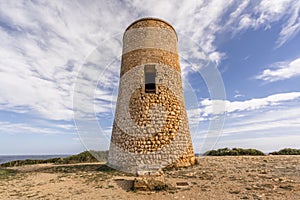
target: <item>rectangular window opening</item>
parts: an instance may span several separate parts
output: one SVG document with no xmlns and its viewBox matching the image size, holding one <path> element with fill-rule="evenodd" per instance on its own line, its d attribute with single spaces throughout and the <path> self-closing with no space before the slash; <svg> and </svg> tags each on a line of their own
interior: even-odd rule
<svg viewBox="0 0 300 200">
<path fill-rule="evenodd" d="M 155 93 L 156 91 L 155 76 L 156 78 L 156 70 L 155 65 L 145 65 L 144 67 L 145 83 L 145 93 Z"/>
</svg>

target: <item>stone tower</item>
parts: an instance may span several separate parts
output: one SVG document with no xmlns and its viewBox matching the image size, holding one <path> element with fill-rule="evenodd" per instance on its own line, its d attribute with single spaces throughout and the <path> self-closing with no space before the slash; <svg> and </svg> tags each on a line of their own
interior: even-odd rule
<svg viewBox="0 0 300 200">
<path fill-rule="evenodd" d="M 177 167 L 194 165 L 195 161 L 194 153 L 188 124 L 188 120 L 184 100 L 180 66 L 177 43 L 178 41 L 177 35 L 173 27 L 168 23 L 162 20 L 154 18 L 143 18 L 132 23 L 126 30 L 123 37 L 123 48 L 120 75 L 119 89 L 109 153 L 108 165 L 117 169 L 133 173 L 145 172 L 151 172 L 169 166 Z"/>
</svg>

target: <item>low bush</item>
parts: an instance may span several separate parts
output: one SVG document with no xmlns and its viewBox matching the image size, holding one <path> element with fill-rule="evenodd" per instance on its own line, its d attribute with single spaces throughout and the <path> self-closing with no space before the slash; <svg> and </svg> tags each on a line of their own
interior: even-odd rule
<svg viewBox="0 0 300 200">
<path fill-rule="evenodd" d="M 212 150 L 208 151 L 204 153 L 204 156 L 241 156 L 245 155 L 256 156 L 261 156 L 265 155 L 264 153 L 260 151 L 255 149 L 251 149 L 235 148 L 229 149 L 231 148 L 220 148 L 222 149 Z"/>
<path fill-rule="evenodd" d="M 285 148 L 280 150 L 279 151 L 270 153 L 272 155 L 300 155 L 300 149 Z"/>
</svg>

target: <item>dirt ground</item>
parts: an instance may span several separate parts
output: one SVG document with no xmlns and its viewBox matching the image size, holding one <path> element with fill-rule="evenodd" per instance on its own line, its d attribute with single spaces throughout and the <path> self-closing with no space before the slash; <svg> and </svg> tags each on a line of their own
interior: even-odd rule
<svg viewBox="0 0 300 200">
<path fill-rule="evenodd" d="M 223 199 L 268 199 L 272 200 L 281 199 L 289 199 L 300 200 L 300 156 L 260 156 L 256 157 L 244 156 L 238 157 L 199 157 L 199 164 L 193 167 L 176 170 L 165 171 L 165 179 L 170 185 L 175 186 L 168 189 L 159 191 L 134 191 L 130 190 L 131 184 L 135 177 L 131 175 L 116 171 L 106 167 L 103 163 L 94 163 L 71 165 L 52 165 L 50 164 L 26 166 L 11 168 L 0 169 L 0 199 L 65 199 L 123 199 L 130 200 L 157 199 L 161 200 L 180 199 L 191 199 L 200 200 L 210 199 L 214 200 Z"/>
</svg>

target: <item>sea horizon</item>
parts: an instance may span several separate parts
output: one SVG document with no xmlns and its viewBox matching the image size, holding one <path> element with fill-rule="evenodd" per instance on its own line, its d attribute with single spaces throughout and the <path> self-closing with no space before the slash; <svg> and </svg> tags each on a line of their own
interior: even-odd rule
<svg viewBox="0 0 300 200">
<path fill-rule="evenodd" d="M 33 159 L 44 160 L 52 158 L 62 158 L 70 156 L 75 154 L 31 154 L 33 155 L 27 154 L 23 154 L 25 155 L 0 155 L 0 164 L 6 163 L 12 161 L 20 160 Z"/>
</svg>

